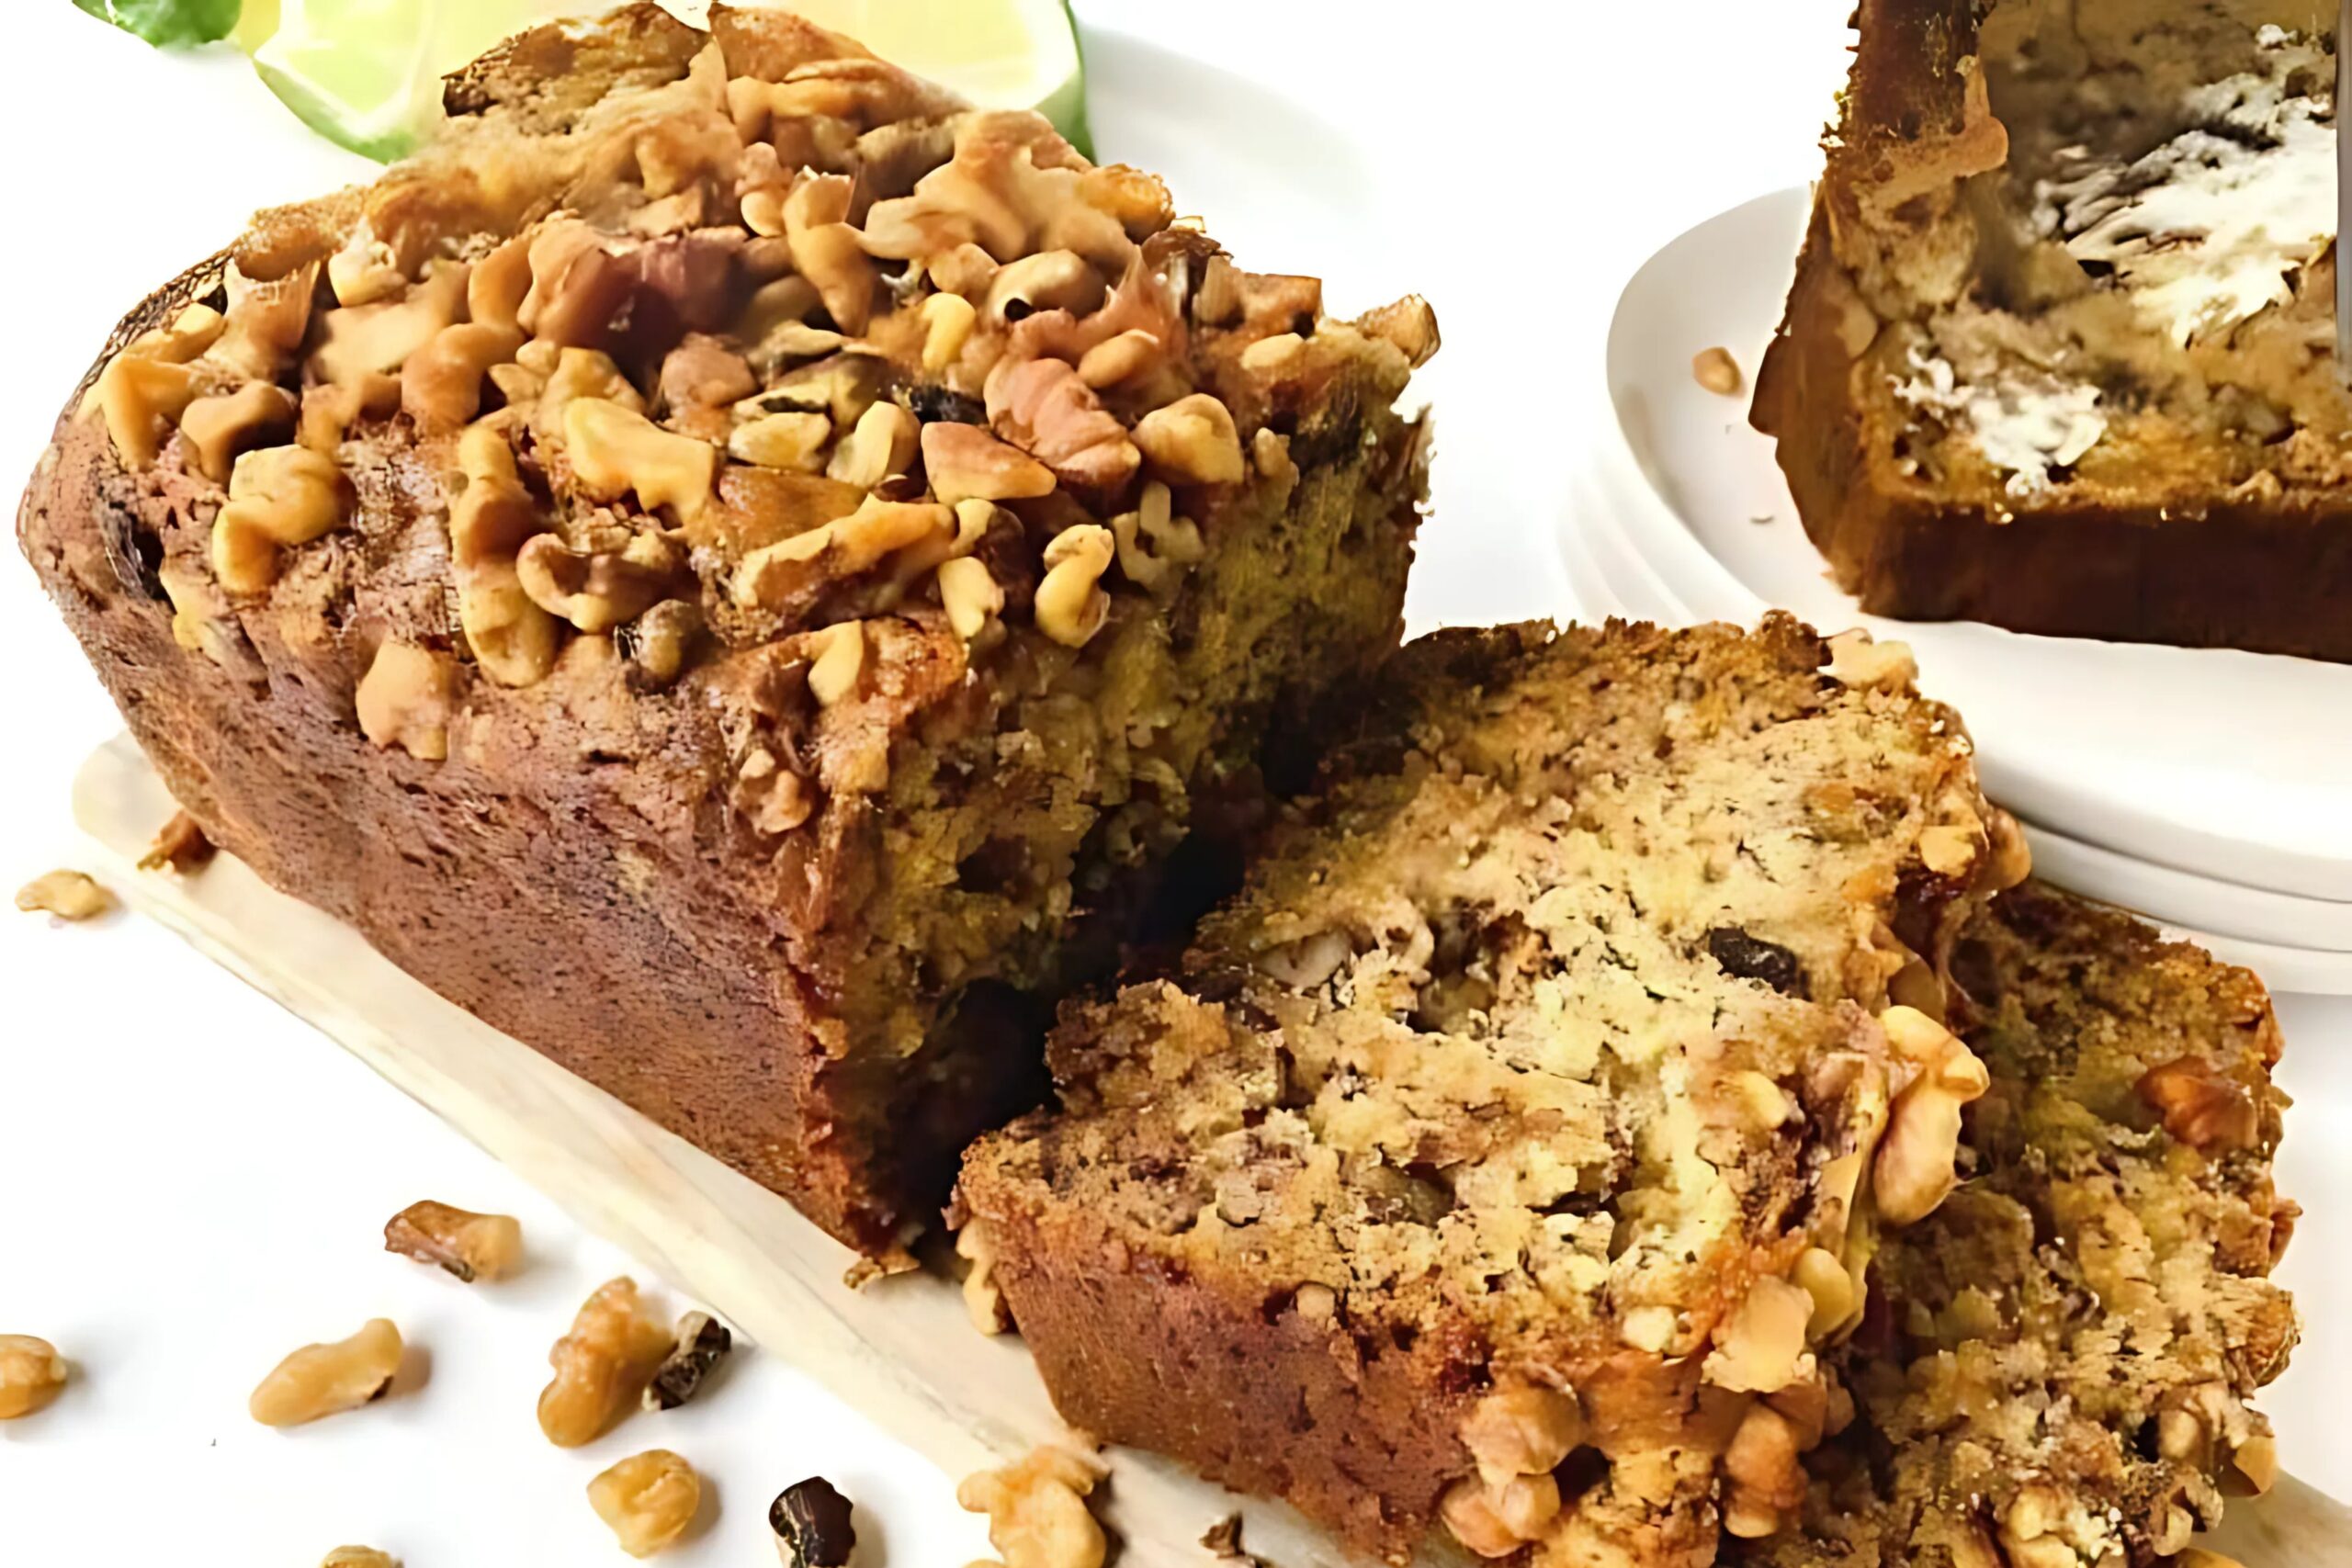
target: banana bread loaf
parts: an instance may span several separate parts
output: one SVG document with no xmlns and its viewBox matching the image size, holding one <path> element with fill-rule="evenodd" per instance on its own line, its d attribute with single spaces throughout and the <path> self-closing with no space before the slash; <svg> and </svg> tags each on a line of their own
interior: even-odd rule
<svg viewBox="0 0 2352 1568">
<path fill-rule="evenodd" d="M 1969 1110 L 1962 1145 L 1973 1179 L 1922 1223 L 1886 1236 L 1879 1252 L 1863 1323 L 1832 1358 L 1858 1411 L 1852 1427 L 1811 1455 L 1802 1529 L 1776 1538 L 1762 1557 L 1788 1568 L 2055 1568 L 2168 1558 L 2221 1514 L 2223 1495 L 2264 1491 L 2277 1472 L 2276 1445 L 2246 1398 L 2282 1370 L 2297 1332 L 2290 1299 L 2266 1278 L 2291 1232 L 2296 1208 L 2275 1194 L 2269 1172 L 2285 1099 L 2269 1082 L 2280 1042 L 2260 982 L 2188 945 L 2165 944 L 2132 919 L 2030 883 L 2001 897 L 1963 934 L 1953 966 L 1983 1023 L 1966 1035 L 1991 1075 L 1989 1091 Z"/>
<path fill-rule="evenodd" d="M 19 513 L 21 543 L 167 784 L 207 832 L 276 885 L 350 921 L 412 974 L 792 1199 L 842 1240 L 886 1258 L 943 1201 L 962 1146 L 1043 1093 L 1042 1009 L 1106 951 L 1179 840 L 1250 782 L 1261 736 L 1306 695 L 1393 649 L 1423 481 L 1423 429 L 1393 407 L 1436 328 L 1417 299 L 1345 323 L 1326 317 L 1314 278 L 1241 273 L 1145 173 L 1089 164 L 1035 114 L 979 112 L 785 12 L 716 10 L 707 35 L 643 4 L 521 36 L 449 83 L 447 133 L 371 186 L 275 212 L 131 314 L 58 427 Z"/>
<path fill-rule="evenodd" d="M 1402 1562 L 1438 1518 L 1475 1552 L 1577 1563 L 1706 1564 L 1723 1535 L 1758 1540 L 1795 1524 L 1807 1490 L 1798 1453 L 1834 1423 L 1830 1350 L 1865 1319 L 1872 1249 L 1933 1213 L 1959 1177 L 1961 1107 L 1984 1089 L 1984 1066 L 1944 1025 L 1951 946 L 1985 897 L 2025 874 L 2016 827 L 1982 800 L 1959 720 L 1915 694 L 1901 646 L 1820 638 L 1779 615 L 1758 630 L 1516 627 L 1437 634 L 1404 650 L 1311 794 L 1272 828 L 1239 896 L 1208 920 L 1175 975 L 1067 1011 L 1049 1051 L 1063 1103 L 980 1142 L 958 1186 L 963 1251 L 984 1259 L 1067 1419 L 1094 1434 L 1175 1454 L 1232 1486 L 1286 1498 L 1360 1547 Z"/>
<path fill-rule="evenodd" d="M 2321 0 L 1861 0 L 1856 60 L 1783 323 L 1758 375 L 1753 423 L 1772 437 L 1808 535 L 1865 610 L 1911 619 L 1978 619 L 2023 631 L 2352 659 L 2352 406 L 2335 352 L 2335 6 Z"/>
</svg>

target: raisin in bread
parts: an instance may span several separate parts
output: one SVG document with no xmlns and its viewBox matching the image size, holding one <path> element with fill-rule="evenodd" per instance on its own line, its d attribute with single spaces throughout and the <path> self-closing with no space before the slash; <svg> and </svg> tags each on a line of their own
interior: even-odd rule
<svg viewBox="0 0 2352 1568">
<path fill-rule="evenodd" d="M 644 4 L 520 36 L 450 82 L 448 132 L 370 186 L 273 213 L 132 313 L 56 430 L 19 514 L 22 545 L 166 783 L 209 835 L 276 885 L 348 920 L 416 976 L 792 1199 L 846 1242 L 888 1256 L 943 1202 L 961 1148 L 1043 1092 L 1039 1036 L 1051 996 L 1101 962 L 1179 840 L 1250 783 L 1269 725 L 1393 647 L 1423 482 L 1423 433 L 1393 405 L 1436 333 L 1419 300 L 1334 321 L 1313 277 L 1245 274 L 1141 171 L 1089 164 L 1035 114 L 979 112 L 785 11 L 715 8 L 708 34 Z"/>
<path fill-rule="evenodd" d="M 1856 60 L 1783 323 L 1760 371 L 1752 418 L 1770 436 L 1811 538 L 1865 610 L 1905 619 L 1980 619 L 2018 630 L 2352 660 L 2352 405 L 2335 353 L 2335 6 L 2319 0 L 2168 0 L 2080 5 L 2065 0 L 1861 0 Z"/>
<path fill-rule="evenodd" d="M 2266 1490 L 2278 1471 L 2274 1442 L 2247 1399 L 2283 1368 L 2298 1330 L 2290 1298 L 2267 1278 L 2291 1231 L 2296 1209 L 2276 1194 L 2269 1173 L 2285 1100 L 2269 1080 L 2280 1044 L 2267 995 L 2256 978 L 2116 914 L 2033 883 L 2004 896 L 1963 934 L 1953 966 L 1982 1021 L 1966 1037 L 1990 1073 L 1990 1090 L 1969 1110 L 1962 1148 L 1971 1180 L 1923 1222 L 1883 1239 L 1863 1324 L 1833 1358 L 1859 1411 L 1853 1426 L 1811 1456 L 1802 1529 L 1774 1540 L 1763 1560 L 1794 1568 L 2063 1568 L 2169 1559 L 2222 1513 L 2222 1494 Z"/>
<path fill-rule="evenodd" d="M 1824 643 L 1779 615 L 1758 630 L 1515 627 L 1437 634 L 1405 649 L 1328 762 L 1323 784 L 1272 827 L 1240 896 L 1208 919 L 1176 975 L 1068 1011 L 1049 1051 L 1064 1104 L 977 1145 L 958 1186 L 967 1253 L 983 1258 L 1067 1418 L 1094 1434 L 1172 1453 L 1237 1488 L 1284 1497 L 1358 1546 L 1402 1561 L 1438 1518 L 1478 1553 L 1650 1564 L 1713 1562 L 1722 1532 L 1762 1537 L 1792 1523 L 1806 1494 L 1798 1457 L 1841 1397 L 1828 1353 L 1865 1316 L 1864 1281 L 1879 1236 L 1930 1214 L 1955 1181 L 1961 1106 L 1984 1088 L 1983 1066 L 1941 1023 L 1951 944 L 1982 900 L 2025 870 L 2015 827 L 1981 799 L 1959 720 L 1915 694 L 1900 647 Z"/>
</svg>

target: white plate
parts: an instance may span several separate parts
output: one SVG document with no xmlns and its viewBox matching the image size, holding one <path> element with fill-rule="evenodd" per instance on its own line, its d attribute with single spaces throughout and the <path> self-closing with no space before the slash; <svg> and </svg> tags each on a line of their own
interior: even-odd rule
<svg viewBox="0 0 2352 1568">
<path fill-rule="evenodd" d="M 2092 844 L 2212 878 L 2315 898 L 2352 898 L 2352 666 L 2238 652 L 2026 636 L 1975 623 L 1901 623 L 1860 615 L 1804 535 L 1768 440 L 1747 426 L 1745 400 L 1707 393 L 1690 376 L 1690 355 L 1708 345 L 1728 346 L 1751 378 L 1780 316 L 1810 198 L 1801 187 L 1765 197 L 1708 220 L 1659 251 L 1623 289 L 1611 327 L 1606 363 L 1609 417 L 1596 422 L 1581 526 L 1590 549 L 1611 524 L 1633 557 L 1693 617 L 1751 621 L 1769 605 L 1783 605 L 1828 630 L 1861 623 L 1914 646 L 1929 688 L 1967 715 L 1988 788 L 2019 812 Z"/>
</svg>

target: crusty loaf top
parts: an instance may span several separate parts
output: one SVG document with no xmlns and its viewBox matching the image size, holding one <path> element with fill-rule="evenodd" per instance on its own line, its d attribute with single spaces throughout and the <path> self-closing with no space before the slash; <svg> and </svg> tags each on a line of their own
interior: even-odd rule
<svg viewBox="0 0 2352 1568">
<path fill-rule="evenodd" d="M 187 523 L 164 545 L 125 540 L 117 570 L 168 594 L 188 656 L 235 665 L 257 608 L 294 647 L 367 645 L 353 705 L 369 739 L 433 759 L 458 744 L 528 756 L 548 707 L 645 766 L 719 775 L 672 794 L 715 795 L 752 857 L 820 862 L 871 816 L 900 740 L 989 732 L 1000 694 L 1088 702 L 1116 687 L 1138 649 L 1188 625 L 1190 583 L 1229 509 L 1287 493 L 1345 409 L 1385 408 L 1437 340 L 1428 308 L 1412 299 L 1347 324 L 1325 319 L 1314 278 L 1243 274 L 1138 170 L 1089 164 L 1036 114 L 982 112 L 785 11 L 715 9 L 708 35 L 646 4 L 523 35 L 450 81 L 448 131 L 369 187 L 262 214 L 228 255 L 188 276 L 140 315 L 61 432 L 78 484 L 138 486 Z M 544 686 L 548 702 L 518 708 L 505 694 Z M 104 464 L 81 449 L 101 427 L 111 441 Z"/>
<path fill-rule="evenodd" d="M 1953 1184 L 1959 1105 L 1982 1087 L 1982 1069 L 1944 1027 L 1940 962 L 1957 920 L 2024 866 L 2015 829 L 1977 795 L 1967 739 L 1950 712 L 1916 695 L 1901 648 L 1846 640 L 1831 661 L 1812 632 L 1777 615 L 1758 631 L 1525 626 L 1435 635 L 1405 650 L 1319 788 L 1272 830 L 1238 899 L 1205 922 L 1179 975 L 1067 1015 L 1050 1051 L 1067 1110 L 983 1145 L 964 1183 L 974 1213 L 1077 1212 L 1192 1278 L 1365 1335 L 1457 1347 L 1453 1389 L 1574 1388 L 1603 1449 L 1719 1450 L 1744 1393 L 1821 1391 L 1813 1347 L 1860 1321 L 1873 1235 L 1928 1213 Z M 1732 1488 L 1740 1531 L 1767 1532 L 1793 1500 L 1794 1449 L 1769 1485 Z M 1466 1540 L 1486 1526 L 1475 1483 L 1448 1516 Z M 1700 1502 L 1676 1527 L 1713 1536 L 1702 1458 Z M 1576 1529 L 1611 1529 L 1597 1507 Z"/>
</svg>

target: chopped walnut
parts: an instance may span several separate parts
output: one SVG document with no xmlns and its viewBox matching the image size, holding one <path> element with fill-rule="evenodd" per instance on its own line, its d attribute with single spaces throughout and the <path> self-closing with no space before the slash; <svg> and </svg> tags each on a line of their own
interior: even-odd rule
<svg viewBox="0 0 2352 1568">
<path fill-rule="evenodd" d="M 141 871 L 169 870 L 187 875 L 205 864 L 215 852 L 213 844 L 197 821 L 185 811 L 177 811 L 164 826 L 137 864 Z"/>
<path fill-rule="evenodd" d="M 1068 250 L 1045 251 L 1005 264 L 993 274 L 987 289 L 981 314 L 993 325 L 1002 325 L 1041 310 L 1065 310 L 1075 316 L 1087 315 L 1102 305 L 1108 288 L 1101 274 L 1082 257 Z"/>
<path fill-rule="evenodd" d="M 960 1287 L 969 1320 L 981 1334 L 991 1336 L 1003 1335 L 1013 1324 L 994 1275 L 999 1258 L 993 1239 L 984 1223 L 973 1217 L 956 1232 L 956 1253 L 970 1264 Z"/>
<path fill-rule="evenodd" d="M 1070 647 L 1081 647 L 1099 632 L 1107 620 L 1111 600 L 1099 585 L 1115 553 L 1114 538 L 1110 530 L 1098 525 L 1075 525 L 1054 537 L 1042 555 L 1046 572 L 1035 590 L 1032 609 L 1038 627 L 1054 640 Z"/>
<path fill-rule="evenodd" d="M 333 1549 L 321 1560 L 320 1568 L 402 1568 L 398 1560 L 378 1549 L 358 1545 L 343 1545 Z"/>
<path fill-rule="evenodd" d="M 1163 342 L 1153 332 L 1131 327 L 1087 349 L 1078 363 L 1079 378 L 1090 388 L 1101 389 L 1131 380 L 1160 361 Z"/>
<path fill-rule="evenodd" d="M 808 672 L 808 689 L 820 707 L 832 707 L 854 693 L 866 661 L 866 637 L 863 622 L 848 621 L 820 628 L 808 635 L 813 658 Z"/>
<path fill-rule="evenodd" d="M 493 248 L 474 264 L 467 281 L 468 316 L 475 323 L 522 333 L 521 310 L 533 280 L 529 259 L 531 235 L 519 233 Z"/>
<path fill-rule="evenodd" d="M 953 534 L 955 513 L 940 503 L 888 502 L 869 493 L 854 513 L 749 552 L 738 569 L 732 592 L 736 603 L 747 608 L 780 606 L 815 582 L 865 572 L 891 554 Z"/>
<path fill-rule="evenodd" d="M 503 685 L 526 686 L 543 679 L 554 666 L 559 634 L 557 618 L 535 603 L 521 585 L 517 562 L 522 545 L 546 527 L 534 499 L 521 479 L 505 434 L 487 422 L 469 426 L 459 439 L 458 456 L 463 485 L 452 502 L 449 525 L 452 569 L 458 593 L 458 621 L 468 644 L 483 671 Z"/>
<path fill-rule="evenodd" d="M 1809 1370 L 1811 1359 L 1804 1356 L 1806 1330 L 1815 1312 L 1815 1299 L 1802 1284 L 1767 1276 L 1753 1281 L 1739 1306 L 1717 1330 L 1715 1345 L 1702 1366 L 1706 1382 L 1735 1393 L 1774 1393 L 1790 1385 Z"/>
<path fill-rule="evenodd" d="M 919 310 L 925 334 L 921 357 L 925 371 L 936 374 L 954 365 L 969 339 L 978 314 L 972 303 L 956 292 L 938 292 L 924 300 Z"/>
<path fill-rule="evenodd" d="M 497 1280 L 510 1274 L 522 1258 L 522 1234 L 518 1222 L 507 1215 L 478 1213 L 432 1201 L 420 1201 L 397 1213 L 384 1226 L 385 1250 L 441 1268 L 463 1282 Z"/>
<path fill-rule="evenodd" d="M 1692 377 L 1702 389 L 1721 396 L 1736 396 L 1740 390 L 1745 381 L 1738 364 L 1727 350 L 1716 345 L 1701 351 L 1691 360 Z"/>
<path fill-rule="evenodd" d="M 684 672 L 694 644 L 703 626 L 703 613 L 697 604 L 684 600 L 668 600 L 654 605 L 622 631 L 621 642 L 630 663 L 629 684 L 640 693 L 666 690 Z"/>
<path fill-rule="evenodd" d="M 1427 363 L 1441 347 L 1441 337 L 1435 314 L 1427 301 L 1416 294 L 1365 313 L 1353 323 L 1360 333 L 1389 343 L 1404 355 L 1409 367 L 1417 369 Z"/>
<path fill-rule="evenodd" d="M 1789 1418 L 1768 1404 L 1760 1402 L 1749 1407 L 1724 1454 L 1723 1466 L 1727 1483 L 1723 1519 L 1726 1532 L 1741 1539 L 1758 1539 L 1778 1533 L 1804 1495 L 1805 1480 L 1800 1459 L 1799 1433 Z"/>
<path fill-rule="evenodd" d="M 826 469 L 830 478 L 872 491 L 892 475 L 903 473 L 911 464 L 917 452 L 920 428 L 914 415 L 896 403 L 876 402 L 865 412 L 852 430 L 839 443 Z"/>
<path fill-rule="evenodd" d="M 380 646 L 355 693 L 356 714 L 362 731 L 371 743 L 380 748 L 398 746 L 422 761 L 442 761 L 448 755 L 448 727 L 457 706 L 458 674 L 456 660 L 445 653 L 406 643 L 388 642 Z"/>
<path fill-rule="evenodd" d="M 1122 574 L 1149 593 L 1160 594 L 1171 588 L 1183 571 L 1205 558 L 1206 549 L 1198 526 L 1187 518 L 1172 516 L 1172 498 L 1168 486 L 1155 479 L 1144 485 L 1137 510 L 1114 516 L 1111 524 Z"/>
<path fill-rule="evenodd" d="M 1830 656 L 1823 674 L 1846 685 L 1862 689 L 1906 690 L 1916 683 L 1918 669 L 1908 645 L 1899 642 L 1876 643 L 1867 630 L 1856 628 L 1826 639 L 1826 646 Z"/>
<path fill-rule="evenodd" d="M 772 839 L 799 829 L 814 813 L 818 797 L 811 784 L 781 763 L 773 751 L 763 746 L 750 750 L 738 766 L 729 802 L 739 816 L 756 832 Z"/>
<path fill-rule="evenodd" d="M 584 397 L 572 400 L 564 410 L 563 427 L 573 470 L 585 492 L 600 500 L 612 500 L 632 491 L 648 511 L 668 506 L 685 519 L 697 515 L 709 502 L 718 462 L 718 452 L 709 443 L 663 430 L 639 413 L 607 399 Z"/>
<path fill-rule="evenodd" d="M 681 568 L 675 549 L 656 532 L 632 532 L 617 548 L 577 549 L 552 532 L 537 534 L 525 542 L 516 555 L 516 579 L 532 602 L 582 631 L 594 636 L 632 621 L 665 596 Z"/>
<path fill-rule="evenodd" d="M 346 239 L 343 246 L 326 260 L 326 276 L 339 306 L 356 306 L 379 302 L 407 288 L 409 282 L 389 245 L 376 238 L 370 226 L 364 217 Z"/>
<path fill-rule="evenodd" d="M 842 332 L 854 336 L 865 332 L 872 313 L 873 293 L 879 275 L 857 231 L 847 221 L 854 183 L 849 176 L 804 171 L 782 202 L 782 225 L 796 269 L 816 287 L 828 312 Z"/>
<path fill-rule="evenodd" d="M 15 895 L 16 908 L 24 912 L 45 912 L 69 922 L 81 922 L 106 913 L 115 906 L 113 897 L 89 875 L 77 870 L 57 869 L 44 874 L 20 887 Z"/>
<path fill-rule="evenodd" d="M 403 384 L 397 376 L 372 373 L 341 384 L 323 383 L 308 388 L 301 393 L 297 438 L 300 445 L 331 457 L 334 456 L 352 425 L 362 418 L 385 418 L 400 410 Z"/>
<path fill-rule="evenodd" d="M 464 308 L 468 268 L 458 265 L 438 264 L 426 277 L 397 300 L 331 310 L 320 316 L 317 344 L 309 359 L 311 373 L 318 380 L 341 384 L 368 374 L 398 371 L 411 355 L 424 348 L 445 329 L 456 323 Z"/>
<path fill-rule="evenodd" d="M 971 556 L 944 560 L 936 569 L 938 591 L 942 606 L 955 633 L 967 643 L 980 637 L 992 617 L 1001 614 L 1006 603 L 1004 592 L 984 562 Z"/>
<path fill-rule="evenodd" d="M 1540 1536 L 1559 1514 L 1561 1502 L 1556 1482 L 1549 1473 L 1513 1475 L 1497 1483 L 1467 1476 L 1447 1490 L 1440 1503 L 1440 1516 L 1460 1543 L 1476 1555 L 1490 1558 L 1507 1557 Z"/>
<path fill-rule="evenodd" d="M 492 367 L 511 362 L 524 341 L 518 330 L 465 321 L 446 327 L 407 357 L 401 370 L 402 409 L 424 433 L 452 432 L 470 422 L 481 409 L 482 381 Z"/>
<path fill-rule="evenodd" d="M 674 1346 L 671 1332 L 642 1314 L 635 1281 L 622 1276 L 604 1284 L 582 1304 L 569 1332 L 550 1349 L 549 1359 L 556 1374 L 538 1398 L 537 1416 L 542 1431 L 557 1447 L 572 1448 L 586 1444 L 613 1427 L 639 1400 L 643 1389 Z"/>
<path fill-rule="evenodd" d="M 1498 1390 L 1482 1399 L 1464 1420 L 1459 1433 L 1486 1480 L 1496 1484 L 1518 1475 L 1546 1473 L 1555 1469 L 1584 1439 L 1586 1427 L 1575 1393 L 1532 1385 Z"/>
<path fill-rule="evenodd" d="M 1041 497 L 1054 491 L 1054 473 L 1017 447 L 998 439 L 978 426 L 938 420 L 922 427 L 920 439 L 924 469 L 934 496 L 952 507 L 972 498 L 992 502 Z"/>
<path fill-rule="evenodd" d="M 228 485 L 229 499 L 214 518 L 209 556 L 216 580 L 231 593 L 263 593 L 277 580 L 280 551 L 321 537 L 340 525 L 350 499 L 349 487 L 334 460 L 300 446 L 249 450 L 236 459 Z"/>
<path fill-rule="evenodd" d="M 294 395 L 270 383 L 253 382 L 223 394 L 197 398 L 187 405 L 178 425 L 202 475 L 219 483 L 229 479 L 236 458 L 244 450 L 293 432 L 298 406 Z"/>
<path fill-rule="evenodd" d="M 1091 494 L 1112 495 L 1125 489 L 1141 464 L 1142 456 L 1120 422 L 1106 411 L 1070 364 L 1056 359 L 1036 359 L 1008 367 L 1001 365 L 989 378 L 986 393 L 989 421 L 998 434 L 1040 461 L 1064 484 Z"/>
<path fill-rule="evenodd" d="M 135 470 L 153 464 L 173 427 L 207 384 L 199 371 L 191 366 L 132 356 L 127 353 L 115 358 L 102 372 L 93 390 L 93 398 L 119 460 Z"/>
<path fill-rule="evenodd" d="M 307 1346 L 289 1354 L 257 1385 L 249 1400 L 249 1413 L 257 1423 L 272 1427 L 301 1425 L 380 1399 L 387 1393 L 401 1363 L 404 1347 L 398 1330 L 389 1320 L 376 1317 L 346 1340 Z"/>
<path fill-rule="evenodd" d="M 1890 1225 L 1907 1225 L 1933 1212 L 1958 1182 L 1954 1167 L 1962 1127 L 1962 1107 L 1985 1094 L 1991 1081 L 1984 1065 L 1959 1039 L 1917 1010 L 1899 1006 L 1887 1009 L 1881 1021 L 1898 1054 L 1918 1064 L 1918 1076 L 1894 1099 L 1884 1134 L 1874 1156 L 1872 1194 L 1879 1216 Z"/>
<path fill-rule="evenodd" d="M 1105 1473 L 1098 1461 L 1061 1448 L 1044 1445 L 1008 1467 L 967 1477 L 957 1487 L 957 1503 L 967 1510 L 989 1516 L 989 1537 L 1007 1568 L 1101 1568 L 1106 1551 L 1105 1537 L 1085 1501 Z"/>
<path fill-rule="evenodd" d="M 68 1382 L 69 1367 L 51 1343 L 34 1336 L 0 1333 L 0 1420 L 14 1420 L 35 1413 L 53 1403 Z"/>
<path fill-rule="evenodd" d="M 656 1449 L 625 1458 L 600 1472 L 588 1483 L 587 1494 L 593 1508 L 613 1531 L 621 1549 L 632 1557 L 646 1558 L 664 1550 L 683 1537 L 699 1511 L 702 1496 L 701 1480 L 689 1463 L 673 1451 Z"/>
<path fill-rule="evenodd" d="M 2137 1096 L 2160 1114 L 2165 1132 L 2188 1147 L 2208 1155 L 2255 1147 L 2260 1139 L 2260 1116 L 2254 1098 L 2243 1085 L 2218 1073 L 2199 1058 L 2183 1056 L 2147 1070 L 2135 1084 Z"/>
<path fill-rule="evenodd" d="M 1135 427 L 1134 441 L 1157 476 L 1178 484 L 1217 484 L 1239 482 L 1247 473 L 1234 421 L 1223 403 L 1206 393 L 1194 393 L 1145 415 Z"/>
<path fill-rule="evenodd" d="M 825 449 L 832 435 L 831 420 L 822 412 L 792 411 L 759 414 L 735 428 L 729 440 L 729 455 L 755 466 L 815 473 L 825 467 Z"/>
<path fill-rule="evenodd" d="M 314 261 L 274 279 L 254 279 L 232 265 L 224 278 L 229 308 L 219 337 L 205 355 L 246 380 L 274 381 L 291 363 L 309 333 L 321 265 Z"/>
</svg>

